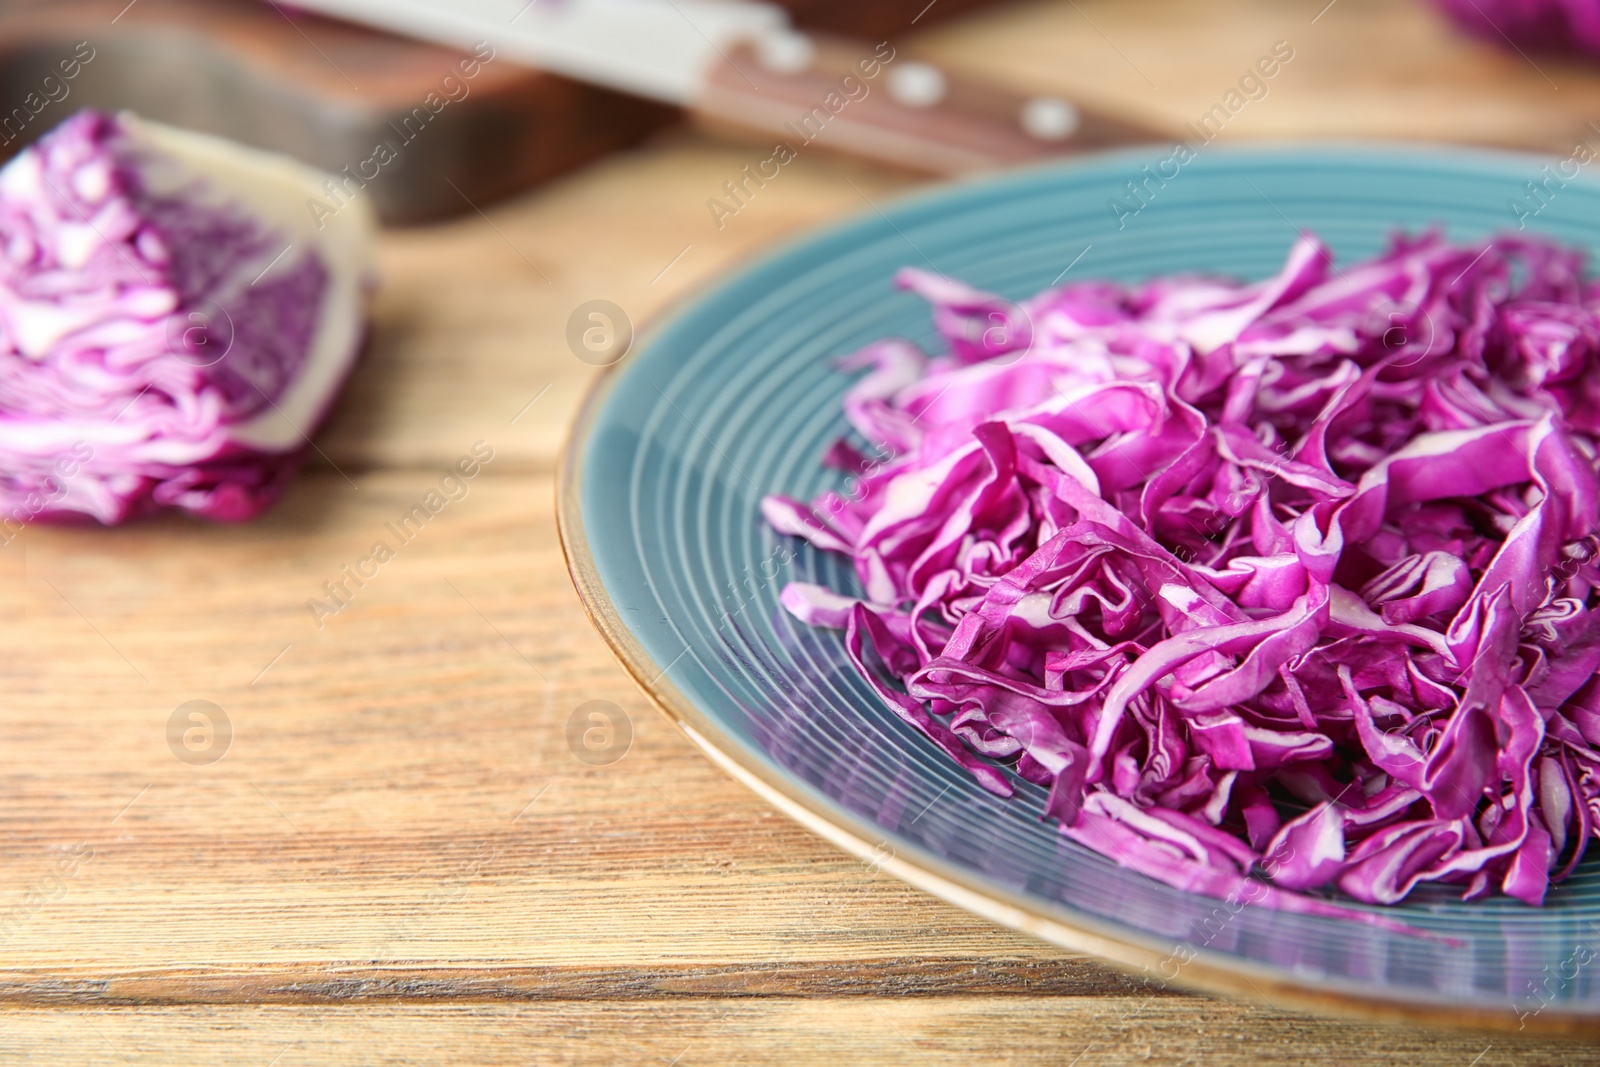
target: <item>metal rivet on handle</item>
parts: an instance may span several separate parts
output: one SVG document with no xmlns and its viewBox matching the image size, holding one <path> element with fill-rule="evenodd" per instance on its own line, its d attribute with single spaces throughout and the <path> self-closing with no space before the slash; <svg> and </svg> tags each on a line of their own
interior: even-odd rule
<svg viewBox="0 0 1600 1067">
<path fill-rule="evenodd" d="M 1080 126 L 1080 117 L 1076 108 L 1066 101 L 1053 97 L 1035 97 L 1026 102 L 1019 117 L 1024 130 L 1031 136 L 1041 141 L 1058 141 L 1071 137 Z"/>
<path fill-rule="evenodd" d="M 805 34 L 787 30 L 761 35 L 755 42 L 758 61 L 764 69 L 781 74 L 799 74 L 809 69 L 814 61 L 816 50 L 813 40 Z"/>
<path fill-rule="evenodd" d="M 937 68 L 925 63 L 909 62 L 890 70 L 888 84 L 889 93 L 900 103 L 910 107 L 921 108 L 934 106 L 942 100 L 947 90 L 946 76 Z"/>
</svg>

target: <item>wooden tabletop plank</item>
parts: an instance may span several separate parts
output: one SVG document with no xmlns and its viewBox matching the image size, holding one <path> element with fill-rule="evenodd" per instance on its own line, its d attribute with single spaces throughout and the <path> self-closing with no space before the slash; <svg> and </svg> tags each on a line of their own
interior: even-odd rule
<svg viewBox="0 0 1600 1067">
<path fill-rule="evenodd" d="M 223 1067 L 302 1067 L 309 1064 L 469 1063 L 483 1067 L 540 1064 L 607 1067 L 617 1064 L 762 1065 L 914 1064 L 931 1067 L 997 1063 L 1059 1067 L 1073 1062 L 1118 1067 L 1153 1064 L 1288 1067 L 1325 1063 L 1362 1067 L 1403 1063 L 1426 1067 L 1492 1067 L 1507 1063 L 1550 1065 L 1593 1062 L 1592 1052 L 1574 1046 L 1306 1019 L 1264 1007 L 1184 998 L 1161 1001 L 1158 1009 L 1142 999 L 1015 996 L 765 998 L 382 1004 L 293 1006 L 264 1005 L 113 1008 L 90 1013 L 27 1009 L 8 1012 L 0 1029 L 0 1056 L 54 1063 L 122 1063 L 138 1067 L 191 1061 Z"/>
<path fill-rule="evenodd" d="M 27 530 L 27 576 L 0 589 L 0 643 L 33 651 L 0 667 L 9 697 L 1 723 L 10 752 L 29 752 L 0 771 L 0 896 L 21 896 L 38 887 L 54 898 L 1 932 L 5 967 L 46 973 L 92 959 L 96 978 L 184 963 L 388 966 L 390 962 L 556 966 L 834 962 L 896 958 L 1056 957 L 1052 949 L 969 917 L 819 844 L 724 777 L 645 703 L 589 627 L 561 568 L 548 476 L 496 475 L 493 462 L 407 545 L 386 527 L 438 482 L 433 471 L 360 473 L 354 486 L 332 471 L 302 478 L 283 507 L 251 527 L 215 527 L 175 519 L 114 530 Z M 566 720 L 582 702 L 613 700 L 632 721 L 633 747 L 614 765 L 580 762 L 567 743 Z M 177 707 L 197 698 L 220 705 L 233 725 L 231 747 L 208 766 L 183 762 L 169 746 L 168 721 Z M 305 604 L 377 538 L 398 551 L 338 614 L 317 620 Z M 62 857 L 80 857 L 69 878 L 52 877 Z"/>
<path fill-rule="evenodd" d="M 819 224 L 870 210 L 912 186 L 912 179 L 812 153 L 799 156 L 736 215 L 719 219 L 705 206 L 744 166 L 764 159 L 770 152 L 678 130 L 644 150 L 624 153 L 527 196 L 450 223 L 388 233 L 382 243 L 371 349 L 321 445 L 335 464 L 392 467 L 451 461 L 472 441 L 489 433 L 507 461 L 524 469 L 551 471 L 569 422 L 597 368 L 576 358 L 565 340 L 569 316 L 586 300 L 607 299 L 622 307 L 638 331 L 736 265 Z"/>
</svg>

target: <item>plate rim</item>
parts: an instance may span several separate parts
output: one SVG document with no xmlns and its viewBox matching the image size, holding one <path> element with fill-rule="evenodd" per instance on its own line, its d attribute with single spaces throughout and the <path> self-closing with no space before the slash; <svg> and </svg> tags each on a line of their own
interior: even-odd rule
<svg viewBox="0 0 1600 1067">
<path fill-rule="evenodd" d="M 973 190 L 1124 159 L 1144 159 L 1157 144 L 1087 153 L 1060 160 L 915 188 L 818 227 L 785 236 L 729 263 L 701 283 L 690 286 L 651 316 L 624 358 L 602 368 L 588 385 L 558 454 L 554 482 L 557 534 L 566 566 L 586 616 L 614 657 L 654 706 L 718 768 L 814 835 L 920 890 L 986 920 L 1102 961 L 1133 977 L 1143 978 L 1173 955 L 1148 939 L 1097 926 L 1092 917 L 1065 914 L 1045 901 L 1017 893 L 916 846 L 884 856 L 885 835 L 866 832 L 871 824 L 749 751 L 671 682 L 634 636 L 601 579 L 588 538 L 581 505 L 585 454 L 597 421 L 617 383 L 661 335 L 700 305 L 755 271 L 870 224 L 891 210 L 921 207 Z M 1345 981 L 1295 980 L 1248 960 L 1201 948 L 1163 985 L 1205 994 L 1219 993 L 1265 1004 L 1353 1018 L 1556 1037 L 1600 1038 L 1600 1016 L 1554 1008 L 1523 1018 L 1510 1004 L 1502 1009 L 1368 993 Z M 1371 139 L 1284 140 L 1212 147 L 1207 155 L 1291 157 L 1296 150 L 1354 150 L 1406 159 L 1504 164 L 1549 162 L 1531 151 L 1449 144 L 1419 145 Z"/>
</svg>

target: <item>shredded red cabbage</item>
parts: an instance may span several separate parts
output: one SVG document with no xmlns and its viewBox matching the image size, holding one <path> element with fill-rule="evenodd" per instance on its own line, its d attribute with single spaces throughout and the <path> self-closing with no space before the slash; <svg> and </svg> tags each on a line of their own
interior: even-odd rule
<svg viewBox="0 0 1600 1067">
<path fill-rule="evenodd" d="M 1499 891 L 1534 905 L 1578 863 L 1600 820 L 1600 481 L 1600 287 L 1586 280 L 1582 252 L 1511 236 L 1463 247 L 1429 234 L 1397 237 L 1383 256 L 1340 269 L 1317 239 L 1301 238 L 1279 275 L 1253 285 L 1200 277 L 1165 277 L 1132 287 L 1090 281 L 1048 291 L 1017 305 L 924 271 L 904 270 L 898 283 L 928 299 L 947 352 L 932 357 L 903 339 L 874 343 L 844 362 L 870 371 L 845 394 L 844 414 L 866 444 L 837 443 L 825 461 L 857 473 L 847 493 L 825 492 L 811 507 L 778 495 L 762 502 L 773 527 L 852 558 L 863 598 L 793 582 L 781 594 L 786 609 L 810 625 L 844 628 L 848 654 L 885 703 L 998 795 L 1013 791 L 1004 769 L 1049 789 L 1047 811 L 1071 838 L 1167 883 L 1225 898 L 1269 881 L 1252 899 L 1296 910 L 1335 906 L 1304 891 L 1336 888 L 1363 902 L 1397 903 L 1425 882 L 1454 886 L 1469 901 Z"/>
</svg>

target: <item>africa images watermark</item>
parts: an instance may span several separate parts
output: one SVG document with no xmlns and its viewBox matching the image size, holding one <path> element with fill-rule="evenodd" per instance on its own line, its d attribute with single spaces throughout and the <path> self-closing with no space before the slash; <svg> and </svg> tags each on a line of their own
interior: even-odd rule
<svg viewBox="0 0 1600 1067">
<path fill-rule="evenodd" d="M 1526 983 L 1527 999 L 1521 1002 L 1525 1005 L 1535 1001 L 1531 1006 L 1519 1007 L 1517 1001 L 1513 1001 L 1512 1007 L 1517 1016 L 1520 1030 L 1525 1029 L 1528 1019 L 1536 1017 L 1578 978 L 1584 969 L 1595 960 L 1597 953 L 1588 943 L 1577 943 L 1567 957 L 1555 965 L 1545 965 L 1540 972 L 1542 980 L 1537 982 L 1530 978 Z"/>
<path fill-rule="evenodd" d="M 0 547 L 11 544 L 24 528 L 39 515 L 50 510 L 52 506 L 68 495 L 70 481 L 81 473 L 84 464 L 88 463 L 94 456 L 94 449 L 84 441 L 78 440 L 72 446 L 70 452 L 58 455 L 50 463 L 48 472 L 40 480 L 38 487 L 27 493 L 18 505 L 0 517 Z"/>
<path fill-rule="evenodd" d="M 366 554 L 351 564 L 340 565 L 341 576 L 323 583 L 324 599 L 308 598 L 307 606 L 318 629 L 323 629 L 327 619 L 344 611 L 368 582 L 378 577 L 382 566 L 396 557 L 399 548 L 408 544 L 420 534 L 423 528 L 452 503 L 464 500 L 470 491 L 469 482 L 496 456 L 493 447 L 480 440 L 473 444 L 469 455 L 463 456 L 439 478 L 437 488 L 428 490 L 420 501 L 394 520 L 384 523 L 384 528 L 395 544 L 386 539 L 377 540 Z"/>
<path fill-rule="evenodd" d="M 383 941 L 373 952 L 371 958 L 373 962 L 386 962 L 393 958 L 396 944 L 406 944 L 415 939 L 419 925 L 465 898 L 473 884 L 484 877 L 488 866 L 498 858 L 499 850 L 484 840 L 476 845 L 471 858 L 460 861 L 452 876 L 443 883 L 434 887 L 405 914 L 390 921 L 382 932 Z"/>
<path fill-rule="evenodd" d="M 1581 170 L 1600 156 L 1600 151 L 1586 140 L 1575 143 L 1571 153 L 1553 165 L 1547 163 L 1541 167 L 1542 178 L 1525 181 L 1523 189 L 1525 199 L 1518 197 L 1509 198 L 1508 207 L 1520 230 L 1525 229 L 1528 220 L 1540 214 L 1569 182 L 1577 178 Z M 1590 127 L 1600 134 L 1600 127 L 1591 122 Z"/>
<path fill-rule="evenodd" d="M 455 64 L 460 76 L 454 72 L 444 75 L 437 91 L 432 91 L 400 121 L 400 126 L 389 123 L 399 136 L 398 145 L 387 140 L 376 145 L 368 158 L 344 167 L 323 184 L 327 200 L 314 197 L 307 199 L 307 208 L 320 231 L 328 219 L 336 215 L 365 188 L 366 183 L 377 179 L 384 168 L 399 159 L 402 149 L 416 139 L 434 118 L 444 111 L 449 104 L 464 101 L 471 93 L 470 81 L 480 74 L 484 65 L 492 61 L 496 55 L 494 48 L 481 40 L 473 46 L 471 55 L 461 59 Z"/>
<path fill-rule="evenodd" d="M 1184 967 L 1193 961 L 1221 935 L 1246 906 L 1261 903 L 1271 891 L 1271 887 L 1261 879 L 1249 876 L 1225 898 L 1218 898 L 1219 902 L 1201 922 L 1194 938 L 1175 944 L 1172 951 L 1153 968 L 1146 964 L 1138 976 L 1161 991 L 1176 980 Z M 1296 849 L 1285 843 L 1272 854 L 1261 859 L 1260 866 L 1267 878 L 1273 878 L 1281 868 L 1295 858 Z M 1142 1010 L 1143 1003 L 1134 1010 Z"/>
<path fill-rule="evenodd" d="M 725 227 L 727 219 L 739 213 L 769 181 L 776 179 L 782 172 L 782 168 L 798 157 L 798 148 L 807 146 L 820 137 L 831 121 L 851 104 L 864 100 L 872 92 L 870 84 L 895 57 L 897 51 L 885 41 L 876 46 L 873 55 L 857 62 L 853 73 L 844 74 L 818 104 L 796 119 L 783 125 L 794 139 L 777 143 L 768 157 L 755 164 L 744 164 L 737 178 L 724 182 L 722 188 L 727 200 L 719 196 L 707 198 L 706 204 L 712 220 L 720 231 Z"/>
<path fill-rule="evenodd" d="M 62 899 L 66 894 L 70 880 L 78 877 L 82 865 L 95 857 L 96 851 L 92 845 L 84 842 L 62 848 L 53 865 L 53 870 L 26 890 L 19 904 L 0 914 L 0 946 L 8 944 L 22 927 L 31 920 L 49 904 Z"/>
<path fill-rule="evenodd" d="M 1170 153 L 1155 163 L 1141 167 L 1141 178 L 1130 179 L 1125 185 L 1126 197 L 1113 196 L 1108 199 L 1108 208 L 1119 230 L 1125 229 L 1129 221 L 1152 203 L 1160 190 L 1181 174 L 1181 168 L 1197 158 L 1200 150 L 1220 135 L 1225 126 L 1251 102 L 1265 99 L 1271 90 L 1269 84 L 1296 55 L 1294 48 L 1284 39 L 1274 43 L 1270 52 L 1259 57 L 1254 65 L 1242 74 L 1235 87 L 1230 87 L 1219 101 L 1201 115 L 1197 122 L 1185 122 L 1184 129 L 1192 137 L 1175 144 Z"/>
<path fill-rule="evenodd" d="M 31 91 L 24 97 L 21 104 L 0 120 L 0 145 L 9 145 L 24 133 L 26 127 L 53 103 L 62 103 L 70 94 L 71 88 L 68 83 L 80 75 L 83 66 L 94 60 L 97 53 L 88 40 L 77 43 L 70 57 L 60 60 L 56 66 L 59 76 L 53 73 L 43 77 L 37 90 Z"/>
</svg>

